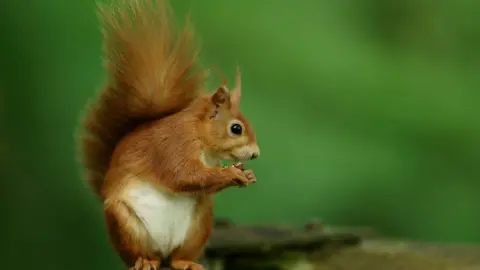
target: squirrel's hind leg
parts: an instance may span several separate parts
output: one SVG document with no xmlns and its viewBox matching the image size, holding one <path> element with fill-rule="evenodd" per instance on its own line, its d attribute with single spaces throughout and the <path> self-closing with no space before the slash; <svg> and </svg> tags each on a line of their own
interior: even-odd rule
<svg viewBox="0 0 480 270">
<path fill-rule="evenodd" d="M 150 236 L 144 225 L 133 210 L 129 206 L 129 205 L 121 201 L 117 201 L 105 204 L 104 211 L 108 230 L 111 241 L 116 251 L 124 262 L 127 264 L 130 270 L 160 270 L 160 259 L 152 251 L 150 247 Z"/>
</svg>

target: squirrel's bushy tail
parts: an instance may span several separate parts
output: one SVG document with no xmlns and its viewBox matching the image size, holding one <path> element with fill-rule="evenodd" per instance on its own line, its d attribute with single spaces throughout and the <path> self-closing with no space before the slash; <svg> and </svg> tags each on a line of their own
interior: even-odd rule
<svg viewBox="0 0 480 270">
<path fill-rule="evenodd" d="M 114 150 L 118 142 L 129 132 L 140 124 L 183 109 L 200 94 L 205 73 L 197 70 L 197 52 L 193 47 L 193 32 L 187 24 L 183 30 L 178 32 L 173 28 L 170 8 L 167 0 L 113 0 L 112 4 L 99 4 L 99 11 L 104 37 L 104 51 L 106 55 L 106 66 L 109 76 L 107 85 L 100 94 L 98 100 L 88 107 L 84 120 L 80 140 L 81 159 L 86 171 L 86 178 L 95 192 L 99 194 Z"/>
</svg>

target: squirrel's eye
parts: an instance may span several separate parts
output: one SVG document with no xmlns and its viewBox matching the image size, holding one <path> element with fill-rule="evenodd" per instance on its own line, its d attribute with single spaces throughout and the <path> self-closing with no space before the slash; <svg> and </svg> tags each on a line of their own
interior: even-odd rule
<svg viewBox="0 0 480 270">
<path fill-rule="evenodd" d="M 242 133 L 242 126 L 238 124 L 234 124 L 232 125 L 231 125 L 230 129 L 233 134 L 237 135 L 241 135 Z"/>
</svg>

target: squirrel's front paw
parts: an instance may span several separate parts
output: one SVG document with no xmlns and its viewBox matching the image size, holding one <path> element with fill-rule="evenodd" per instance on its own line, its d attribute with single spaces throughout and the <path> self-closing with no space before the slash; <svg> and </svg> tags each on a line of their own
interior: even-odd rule
<svg viewBox="0 0 480 270">
<path fill-rule="evenodd" d="M 249 181 L 248 184 L 251 184 L 256 183 L 257 180 L 255 175 L 253 171 L 249 169 L 247 169 L 243 171 L 244 174 L 248 180 Z"/>
<path fill-rule="evenodd" d="M 246 176 L 244 174 L 242 170 L 238 168 L 234 165 L 231 166 L 223 168 L 229 172 L 228 180 L 226 181 L 231 181 L 230 184 L 231 182 L 230 186 L 238 186 L 243 187 L 248 185 L 248 180 Z"/>
<path fill-rule="evenodd" d="M 153 260 L 149 260 L 142 258 L 138 258 L 134 266 L 129 269 L 130 270 L 156 270 L 160 269 L 160 262 L 158 261 Z"/>
<path fill-rule="evenodd" d="M 256 177 L 252 170 L 244 168 L 243 164 L 239 163 L 239 164 L 231 166 L 237 170 L 237 177 L 233 179 L 237 184 L 237 185 L 241 187 L 245 187 L 249 185 L 250 184 L 256 183 Z"/>
</svg>

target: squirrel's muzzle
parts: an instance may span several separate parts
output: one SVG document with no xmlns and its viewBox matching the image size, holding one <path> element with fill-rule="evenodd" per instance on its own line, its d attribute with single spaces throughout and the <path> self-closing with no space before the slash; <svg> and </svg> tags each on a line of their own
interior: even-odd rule
<svg viewBox="0 0 480 270">
<path fill-rule="evenodd" d="M 254 144 L 249 144 L 251 145 L 247 145 L 235 148 L 232 150 L 231 155 L 236 159 L 234 160 L 244 161 L 251 160 L 255 159 L 259 157 L 260 153 L 258 145 Z"/>
</svg>

